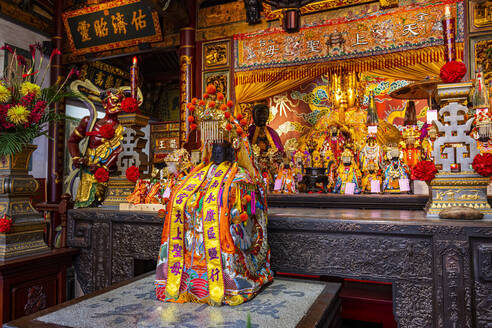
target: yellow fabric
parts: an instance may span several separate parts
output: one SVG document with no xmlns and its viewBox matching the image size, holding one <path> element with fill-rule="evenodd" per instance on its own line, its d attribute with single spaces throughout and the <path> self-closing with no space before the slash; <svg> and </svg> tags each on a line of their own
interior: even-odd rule
<svg viewBox="0 0 492 328">
<path fill-rule="evenodd" d="M 178 299 L 182 275 L 182 271 L 184 266 L 184 244 L 185 232 L 184 228 L 185 214 L 185 208 L 187 201 L 199 188 L 205 179 L 212 164 L 209 164 L 194 175 L 189 175 L 176 191 L 173 196 L 170 219 L 168 259 L 168 268 L 167 283 L 165 291 L 166 296 L 174 299 Z"/>
<path fill-rule="evenodd" d="M 235 72 L 235 95 L 237 103 L 249 103 L 261 100 L 292 89 L 305 84 L 323 74 L 331 72 L 339 73 L 354 71 L 382 77 L 405 79 L 411 81 L 418 81 L 426 78 L 439 76 L 440 67 L 444 64 L 444 46 L 435 46 L 415 50 L 411 50 L 388 54 L 347 60 L 331 61 L 303 65 Z M 457 57 L 462 60 L 464 43 L 456 43 Z"/>
<path fill-rule="evenodd" d="M 222 304 L 225 292 L 222 269 L 221 246 L 219 235 L 219 209 L 220 199 L 218 196 L 224 180 L 231 167 L 231 162 L 222 162 L 217 168 L 203 199 L 203 235 L 207 265 L 207 274 L 209 289 L 210 304 L 217 306 Z"/>
</svg>

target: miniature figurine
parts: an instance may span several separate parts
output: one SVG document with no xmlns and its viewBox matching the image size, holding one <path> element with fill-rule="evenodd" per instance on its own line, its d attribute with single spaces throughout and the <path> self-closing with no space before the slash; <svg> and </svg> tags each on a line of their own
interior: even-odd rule
<svg viewBox="0 0 492 328">
<path fill-rule="evenodd" d="M 341 162 L 337 170 L 337 176 L 335 180 L 335 185 L 333 189 L 333 193 L 350 194 L 358 194 L 361 192 L 360 185 L 361 173 L 354 158 L 354 154 L 349 148 L 345 148 L 344 152 L 342 154 L 341 158 Z"/>
<path fill-rule="evenodd" d="M 410 169 L 414 167 L 421 159 L 421 152 L 418 137 L 419 139 L 420 133 L 417 127 L 413 126 L 408 126 L 402 131 L 403 140 L 400 144 L 401 146 L 401 150 L 403 154 L 403 161 Z"/>
<path fill-rule="evenodd" d="M 405 163 L 400 160 L 400 150 L 396 147 L 388 147 L 386 154 L 386 156 L 389 162 L 384 171 L 383 192 L 387 193 L 391 193 L 410 192 L 409 179 L 409 174 L 410 172 L 408 167 Z"/>
</svg>

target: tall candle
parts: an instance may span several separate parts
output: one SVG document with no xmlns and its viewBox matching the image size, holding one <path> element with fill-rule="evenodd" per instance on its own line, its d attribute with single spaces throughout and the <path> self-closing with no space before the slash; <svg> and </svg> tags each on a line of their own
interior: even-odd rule
<svg viewBox="0 0 492 328">
<path fill-rule="evenodd" d="M 445 11 L 444 16 L 442 20 L 443 32 L 445 52 L 445 61 L 448 62 L 456 60 L 455 32 L 455 18 L 451 14 L 449 3 L 445 7 Z"/>
<path fill-rule="evenodd" d="M 137 58 L 135 55 L 133 58 L 133 63 L 130 70 L 131 86 L 131 97 L 137 99 L 137 83 L 138 75 Z"/>
</svg>

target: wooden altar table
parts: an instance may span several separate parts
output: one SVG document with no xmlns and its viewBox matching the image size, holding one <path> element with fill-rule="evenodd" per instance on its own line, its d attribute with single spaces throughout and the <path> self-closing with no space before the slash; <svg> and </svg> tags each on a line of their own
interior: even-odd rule
<svg viewBox="0 0 492 328">
<path fill-rule="evenodd" d="M 400 327 L 487 327 L 492 325 L 492 221 L 444 221 L 436 219 L 426 219 L 423 211 L 296 208 L 281 208 L 269 207 L 268 235 L 271 252 L 271 265 L 273 270 L 284 272 L 333 276 L 393 283 L 393 313 Z M 132 277 L 138 261 L 155 261 L 158 253 L 162 224 L 162 220 L 152 213 L 134 213 L 100 209 L 81 209 L 69 211 L 68 234 L 68 244 L 81 250 L 75 265 L 77 276 L 83 290 L 88 293 Z"/>
</svg>

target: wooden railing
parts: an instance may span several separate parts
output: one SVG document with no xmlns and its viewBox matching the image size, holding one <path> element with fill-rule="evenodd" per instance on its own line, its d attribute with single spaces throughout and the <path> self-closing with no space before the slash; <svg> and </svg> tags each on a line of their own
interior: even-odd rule
<svg viewBox="0 0 492 328">
<path fill-rule="evenodd" d="M 66 248 L 67 215 L 67 211 L 73 208 L 73 203 L 69 194 L 65 194 L 61 196 L 62 201 L 58 204 L 38 203 L 35 207 L 39 212 L 43 213 L 45 219 L 47 223 L 46 234 L 45 238 L 47 243 L 50 248 Z M 56 246 L 56 230 L 57 226 L 61 226 L 60 237 L 60 244 Z"/>
</svg>

